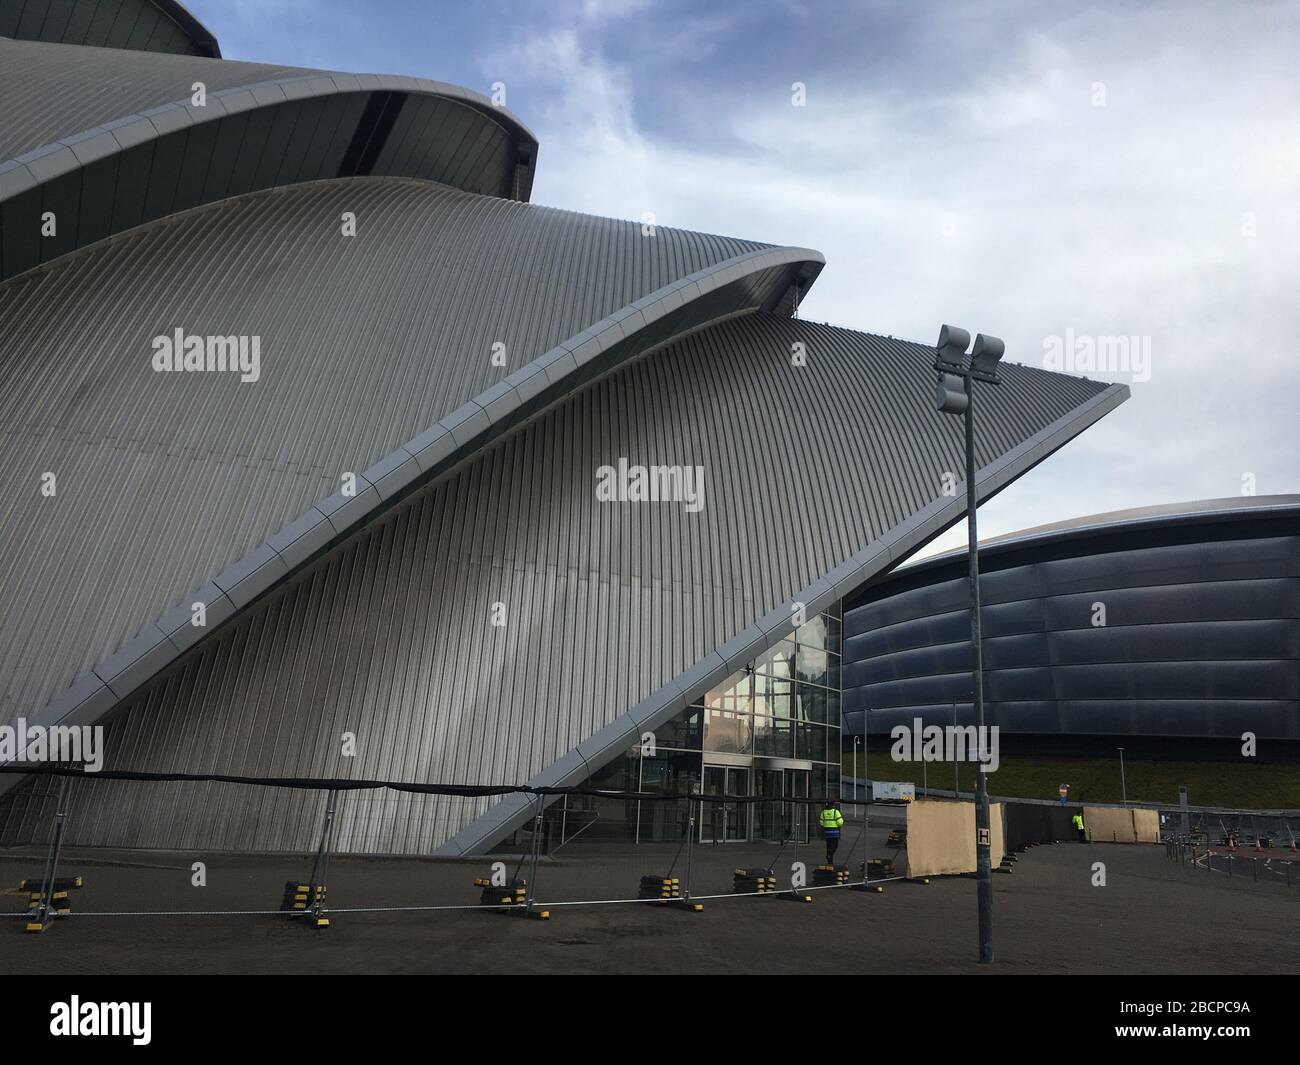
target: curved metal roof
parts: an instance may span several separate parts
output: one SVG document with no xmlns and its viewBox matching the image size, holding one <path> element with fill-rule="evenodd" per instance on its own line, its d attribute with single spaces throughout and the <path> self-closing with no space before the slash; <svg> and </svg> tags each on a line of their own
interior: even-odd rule
<svg viewBox="0 0 1300 1065">
<path fill-rule="evenodd" d="M 0 138 L 0 201 L 0 278 L 7 278 L 134 226 L 209 202 L 264 188 L 328 178 L 374 175 L 423 178 L 482 194 L 527 201 L 538 147 L 532 134 L 507 112 L 480 95 L 445 83 L 413 78 L 329 73 L 293 68 L 0 40 L 0 96 L 11 119 Z M 200 81 L 208 88 L 203 107 L 191 102 L 192 85 Z M 42 235 L 44 213 L 54 212 L 58 232 Z"/>
<path fill-rule="evenodd" d="M 0 100 L 4 101 L 5 122 L 0 133 L 0 159 L 8 160 L 122 118 L 191 97 L 193 82 L 202 81 L 210 94 L 266 82 L 323 74 L 306 68 L 162 54 L 125 52 L 43 42 L 0 39 Z"/>
<path fill-rule="evenodd" d="M 613 372 L 381 512 L 296 575 L 280 583 L 130 696 L 112 725 L 115 763 L 144 769 L 177 762 L 214 769 L 235 764 L 256 773 L 342 773 L 443 780 L 571 780 L 624 749 L 631 733 L 675 709 L 785 633 L 794 597 L 816 610 L 961 516 L 961 500 L 939 495 L 943 477 L 961 458 L 959 429 L 930 410 L 930 349 L 758 312 L 701 329 Z M 993 493 L 1123 399 L 1127 390 L 1010 366 L 1007 385 L 983 407 L 981 495 Z M 77 813 L 82 831 L 141 845 L 230 844 L 278 849 L 297 846 L 310 821 L 294 814 L 301 797 L 267 795 L 255 827 L 237 813 L 244 798 L 217 786 L 191 788 L 184 803 L 127 809 L 102 782 L 94 808 Z M 449 850 L 478 848 L 524 815 L 509 803 L 425 807 L 406 798 L 358 797 L 339 818 L 341 849 L 426 851 L 460 830 Z M 593 469 L 620 456 L 632 461 L 703 464 L 708 471 L 708 505 L 696 516 L 670 506 L 603 506 L 594 500 Z M 357 732 L 363 755 L 339 765 L 335 740 L 341 730 Z M 788 352 L 795 341 L 808 345 L 810 368 L 792 369 Z M 495 630 L 488 619 L 494 601 L 507 604 L 507 625 Z"/>
<path fill-rule="evenodd" d="M 312 77 L 348 79 L 348 88 L 372 89 L 380 84 L 452 99 L 499 124 L 517 141 L 536 146 L 536 137 L 509 109 L 495 106 L 487 96 L 449 83 L 413 77 L 354 74 L 294 66 L 147 53 L 139 53 L 0 39 L 0 100 L 4 100 L 5 124 L 0 133 L 0 159 L 9 159 L 115 121 L 181 102 L 188 105 L 194 82 L 203 82 L 210 97 L 230 91 Z M 213 117 L 191 107 L 189 116 L 194 123 Z"/>
<path fill-rule="evenodd" d="M 434 185 L 390 179 L 355 179 L 273 190 L 213 205 L 133 231 L 0 286 L 0 367 L 9 383 L 0 400 L 11 460 L 0 473 L 0 521 L 15 531 L 0 558 L 0 678 L 0 720 L 31 711 L 98 662 L 97 694 L 110 682 L 123 695 L 126 666 L 137 681 L 163 650 L 179 653 L 163 613 L 209 577 L 214 621 L 387 500 L 588 378 L 671 335 L 740 308 L 777 307 L 798 276 L 804 288 L 821 264 L 817 254 L 662 228 L 650 239 L 636 225 L 477 196 Z M 164 374 L 151 370 L 151 339 L 179 327 L 197 335 L 259 335 L 262 379 L 246 385 L 230 374 Z M 56 506 L 29 491 L 32 476 L 58 471 Z M 344 208 L 358 213 L 358 237 L 342 238 L 336 221 Z M 347 471 L 357 474 L 356 498 L 335 496 Z M 492 364 L 494 344 L 504 345 L 505 366 Z"/>
<path fill-rule="evenodd" d="M 995 553 L 1018 546 L 1042 542 L 1055 542 L 1116 531 L 1121 528 L 1129 529 L 1250 519 L 1269 511 L 1283 512 L 1300 508 L 1300 495 L 1272 495 L 1268 496 L 1239 496 L 1155 505 L 1071 518 L 980 540 L 980 550 L 992 549 Z M 912 573 L 925 566 L 946 564 L 967 554 L 965 547 L 903 563 L 898 570 Z"/>
<path fill-rule="evenodd" d="M 139 50 L 220 58 L 220 48 L 213 34 L 177 0 L 0 0 L 0 37 L 77 45 Z"/>
</svg>

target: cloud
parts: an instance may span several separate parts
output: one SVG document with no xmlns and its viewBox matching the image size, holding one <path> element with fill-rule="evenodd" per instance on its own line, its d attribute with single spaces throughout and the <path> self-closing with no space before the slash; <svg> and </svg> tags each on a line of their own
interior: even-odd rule
<svg viewBox="0 0 1300 1065">
<path fill-rule="evenodd" d="M 1070 516 L 1160 502 L 1235 494 L 1246 471 L 1256 474 L 1260 493 L 1300 491 L 1293 403 L 1300 381 L 1295 338 L 1300 335 L 1300 212 L 1300 101 L 1293 69 L 1297 21 L 1272 34 L 1226 26 L 1210 9 L 1170 7 L 1122 18 L 1076 17 L 1053 23 L 1018 5 L 1002 5 L 963 44 L 960 68 L 945 78 L 940 60 L 950 26 L 897 28 L 916 51 L 890 61 L 905 71 L 892 80 L 836 62 L 836 17 L 822 17 L 827 63 L 800 72 L 808 87 L 807 107 L 791 107 L 789 70 L 747 67 L 737 58 L 729 70 L 664 69 L 676 107 L 693 102 L 695 116 L 682 127 L 712 124 L 711 138 L 678 139 L 659 121 L 651 132 L 637 116 L 661 88 L 632 62 L 616 61 L 617 41 L 582 24 L 517 47 L 533 74 L 543 75 L 542 161 L 534 199 L 632 219 L 651 209 L 660 223 L 818 248 L 829 262 L 803 309 L 808 318 L 930 341 L 945 320 L 1004 335 L 1012 360 L 1041 366 L 1046 338 L 1066 333 L 1151 338 L 1151 381 L 1133 384 L 1133 400 L 987 506 L 981 515 L 988 535 Z M 929 79 L 905 73 L 924 65 Z"/>
</svg>

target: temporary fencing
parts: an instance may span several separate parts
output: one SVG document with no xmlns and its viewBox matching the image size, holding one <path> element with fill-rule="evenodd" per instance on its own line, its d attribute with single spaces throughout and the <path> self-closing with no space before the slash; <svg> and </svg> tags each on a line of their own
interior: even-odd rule
<svg viewBox="0 0 1300 1065">
<path fill-rule="evenodd" d="M 1280 819 L 1289 842 L 1284 843 L 1262 833 L 1251 837 L 1239 837 L 1230 830 L 1221 838 L 1207 837 L 1204 833 L 1170 834 L 1163 840 L 1166 858 L 1188 872 L 1199 872 L 1289 889 L 1300 884 L 1300 858 L 1290 826 L 1284 819 Z"/>
<path fill-rule="evenodd" d="M 765 796 L 492 785 L 449 785 L 327 778 L 277 778 L 208 774 L 107 771 L 92 774 L 70 767 L 41 767 L 35 784 L 0 810 L 0 914 L 25 919 L 28 930 L 41 932 L 62 917 L 290 917 L 323 929 L 343 914 L 493 910 L 546 918 L 567 907 L 614 905 L 667 907 L 697 912 L 709 901 L 750 895 L 809 904 L 821 891 L 879 890 L 884 882 L 904 879 L 903 843 L 885 815 L 880 826 L 869 825 L 870 806 L 844 805 L 840 836 L 831 847 L 818 821 L 821 810 L 840 802 L 838 796 Z M 450 859 L 429 856 L 436 845 L 506 795 L 524 795 L 531 816 L 490 854 Z M 241 789 L 229 823 L 215 827 L 220 846 L 189 838 L 169 838 L 150 814 L 160 803 L 182 808 L 202 804 L 214 787 Z M 275 818 L 273 837 L 289 842 L 284 851 L 255 853 L 238 846 L 244 837 L 267 838 L 266 818 Z M 114 796 L 115 821 L 110 827 L 95 817 L 109 790 L 129 793 L 130 804 Z"/>
</svg>

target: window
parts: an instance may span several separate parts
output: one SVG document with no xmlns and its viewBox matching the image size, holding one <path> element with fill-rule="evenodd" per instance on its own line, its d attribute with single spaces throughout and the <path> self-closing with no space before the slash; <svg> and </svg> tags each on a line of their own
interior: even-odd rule
<svg viewBox="0 0 1300 1065">
<path fill-rule="evenodd" d="M 715 709 L 706 710 L 703 750 L 711 752 L 741 754 L 753 754 L 753 716 L 747 712 Z"/>
</svg>

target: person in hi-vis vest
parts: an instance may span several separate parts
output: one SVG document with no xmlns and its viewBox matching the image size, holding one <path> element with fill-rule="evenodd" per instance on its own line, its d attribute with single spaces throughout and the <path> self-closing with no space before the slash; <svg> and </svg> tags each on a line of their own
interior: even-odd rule
<svg viewBox="0 0 1300 1065">
<path fill-rule="evenodd" d="M 1086 832 L 1083 817 L 1081 811 L 1072 816 L 1073 825 L 1076 829 L 1078 842 L 1082 843 L 1087 842 Z"/>
<path fill-rule="evenodd" d="M 829 866 L 834 864 L 834 856 L 838 847 L 841 833 L 844 823 L 844 819 L 837 803 L 828 802 L 820 814 L 819 820 L 826 847 L 826 862 Z"/>
</svg>

